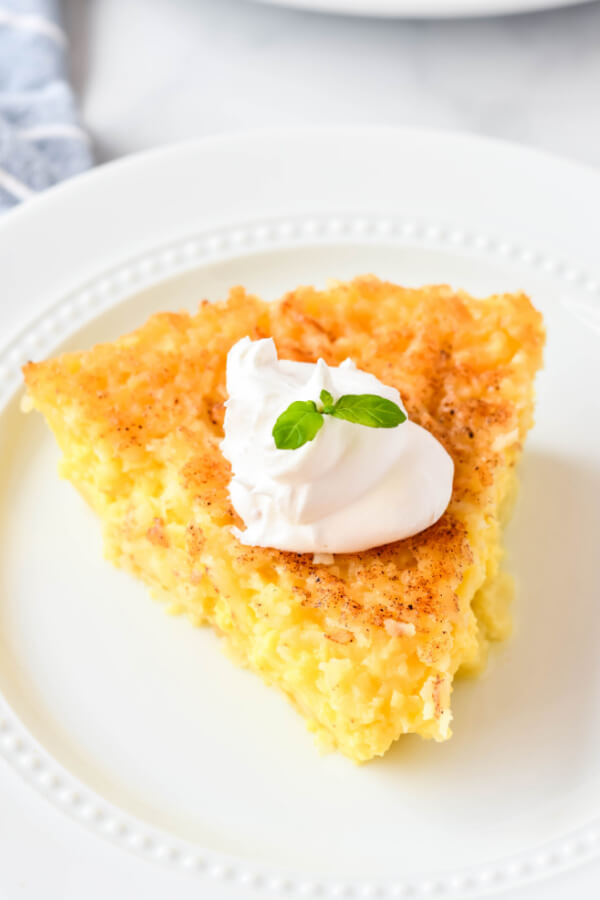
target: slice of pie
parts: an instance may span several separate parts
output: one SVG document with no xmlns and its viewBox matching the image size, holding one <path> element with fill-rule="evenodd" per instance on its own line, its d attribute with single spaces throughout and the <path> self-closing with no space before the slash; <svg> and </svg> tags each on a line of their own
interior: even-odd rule
<svg viewBox="0 0 600 900">
<path fill-rule="evenodd" d="M 111 343 L 24 367 L 29 403 L 44 414 L 63 452 L 61 470 L 102 518 L 107 557 L 142 578 L 173 613 L 185 612 L 195 624 L 212 623 L 240 661 L 285 692 L 318 735 L 358 762 L 383 754 L 400 735 L 411 732 L 440 741 L 450 737 L 452 681 L 458 670 L 475 671 L 484 663 L 488 641 L 504 638 L 510 631 L 511 580 L 500 571 L 502 522 L 515 488 L 514 469 L 532 421 L 534 375 L 541 364 L 544 336 L 541 316 L 523 293 L 476 299 L 446 286 L 407 289 L 367 276 L 320 291 L 304 287 L 269 305 L 235 287 L 225 303 L 202 302 L 198 314 L 168 313 L 156 315 L 135 332 Z M 454 458 L 455 476 L 452 500 L 438 523 L 414 537 L 363 552 L 336 556 L 332 564 L 318 564 L 312 555 L 243 546 L 231 533 L 231 525 L 241 526 L 228 497 L 230 469 L 219 448 L 223 433 L 226 357 L 231 346 L 246 334 L 254 339 L 273 336 L 280 358 L 337 364 L 348 358 L 383 382 L 398 388 L 411 418 L 432 432 Z"/>
</svg>

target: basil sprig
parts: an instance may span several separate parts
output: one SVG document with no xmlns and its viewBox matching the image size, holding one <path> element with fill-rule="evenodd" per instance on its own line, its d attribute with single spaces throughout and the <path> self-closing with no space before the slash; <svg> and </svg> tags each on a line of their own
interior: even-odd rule
<svg viewBox="0 0 600 900">
<path fill-rule="evenodd" d="M 328 391 L 322 390 L 320 396 L 320 409 L 314 401 L 295 401 L 277 418 L 272 433 L 277 449 L 296 449 L 313 440 L 323 425 L 325 414 L 363 426 L 382 428 L 393 428 L 406 421 L 406 416 L 396 403 L 374 394 L 342 395 L 336 402 Z"/>
<path fill-rule="evenodd" d="M 313 440 L 324 423 L 323 415 L 318 411 L 315 401 L 294 401 L 278 418 L 272 431 L 276 446 L 280 449 L 297 449 L 307 442 Z"/>
</svg>

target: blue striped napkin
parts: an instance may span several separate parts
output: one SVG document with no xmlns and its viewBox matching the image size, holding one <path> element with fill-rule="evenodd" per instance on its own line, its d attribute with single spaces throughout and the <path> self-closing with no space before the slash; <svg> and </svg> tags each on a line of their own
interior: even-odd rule
<svg viewBox="0 0 600 900">
<path fill-rule="evenodd" d="M 74 99 L 68 80 L 66 55 L 67 39 L 60 23 L 59 0 L 0 0 L 0 213 L 52 185 L 89 167 L 92 162 L 89 138 L 79 124 Z"/>
</svg>

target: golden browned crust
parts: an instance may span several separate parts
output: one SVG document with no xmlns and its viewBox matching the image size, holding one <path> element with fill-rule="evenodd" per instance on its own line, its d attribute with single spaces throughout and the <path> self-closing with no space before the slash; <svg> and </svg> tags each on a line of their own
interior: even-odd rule
<svg viewBox="0 0 600 900">
<path fill-rule="evenodd" d="M 445 285 L 409 290 L 368 276 L 321 291 L 301 287 L 274 304 L 265 304 L 236 287 L 224 303 L 202 303 L 197 315 L 168 313 L 153 316 L 141 329 L 113 343 L 24 367 L 26 383 L 39 408 L 73 406 L 93 427 L 89 436 L 130 472 L 143 465 L 148 450 L 168 436 L 183 458 L 178 477 L 189 496 L 190 519 L 186 527 L 188 553 L 192 562 L 203 546 L 203 535 L 194 521 L 194 510 L 201 506 L 221 526 L 237 523 L 227 492 L 230 469 L 219 448 L 224 413 L 226 355 L 233 343 L 244 335 L 254 338 L 273 336 L 281 358 L 338 364 L 348 357 L 386 383 L 398 387 L 411 418 L 431 431 L 452 455 L 456 468 L 453 496 L 447 512 L 432 528 L 410 539 L 360 553 L 336 556 L 334 567 L 313 564 L 312 556 L 242 546 L 230 535 L 228 548 L 234 562 L 259 569 L 266 564 L 285 572 L 300 603 L 336 625 L 326 630 L 327 638 L 342 645 L 353 640 L 352 625 L 383 629 L 386 620 L 413 623 L 422 635 L 434 630 L 437 651 L 445 631 L 439 627 L 456 620 L 459 610 L 456 590 L 473 558 L 465 523 L 472 505 L 495 516 L 499 499 L 496 487 L 498 467 L 513 466 L 532 417 L 532 379 L 541 362 L 544 337 L 541 317 L 524 294 L 501 295 L 478 301 Z M 167 546 L 162 521 L 153 521 L 146 538 L 158 546 Z"/>
</svg>

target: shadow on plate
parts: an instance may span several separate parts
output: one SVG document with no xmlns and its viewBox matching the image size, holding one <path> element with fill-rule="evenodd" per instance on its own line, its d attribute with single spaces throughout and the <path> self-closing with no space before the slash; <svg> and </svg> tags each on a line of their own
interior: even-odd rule
<svg viewBox="0 0 600 900">
<path fill-rule="evenodd" d="M 595 762 L 600 736 L 596 713 L 600 705 L 600 615 L 598 607 L 600 588 L 598 537 L 600 533 L 600 467 L 539 452 L 526 453 L 520 471 L 521 491 L 515 514 L 507 530 L 507 568 L 517 576 L 517 593 L 514 607 L 515 631 L 506 643 L 496 646 L 483 679 L 458 681 L 454 693 L 454 735 L 448 744 L 437 745 L 412 736 L 400 740 L 377 765 L 383 775 L 401 766 L 419 774 L 440 767 L 450 769 L 467 754 L 473 758 L 473 774 L 489 774 L 489 760 L 496 760 L 494 792 L 500 790 L 503 777 L 547 778 L 552 782 L 560 772 L 561 779 L 577 784 Z M 506 734 L 512 735 L 507 748 Z"/>
</svg>

